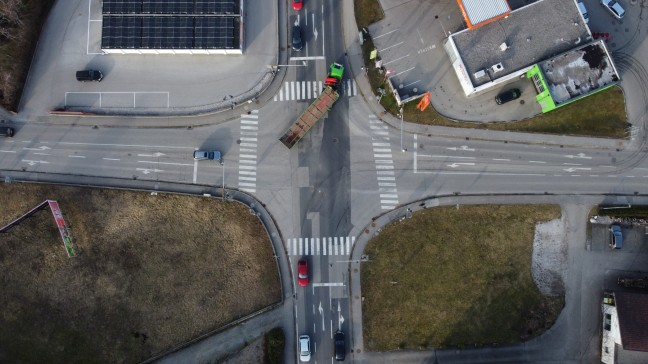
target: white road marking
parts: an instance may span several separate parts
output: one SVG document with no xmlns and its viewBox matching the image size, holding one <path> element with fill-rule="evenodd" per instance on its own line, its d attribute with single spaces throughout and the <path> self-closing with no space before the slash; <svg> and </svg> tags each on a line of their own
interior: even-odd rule
<svg viewBox="0 0 648 364">
<path fill-rule="evenodd" d="M 31 166 L 35 165 L 36 164 L 49 164 L 49 162 L 40 160 L 22 160 L 22 162 L 25 162 Z"/>
<path fill-rule="evenodd" d="M 193 176 L 193 183 L 196 184 L 197 182 L 197 175 L 198 161 L 196 160 L 194 161 Z"/>
<path fill-rule="evenodd" d="M 344 283 L 340 282 L 336 282 L 338 283 L 313 283 L 313 286 L 316 287 L 338 287 L 345 286 Z"/>
<path fill-rule="evenodd" d="M 0 150 L 0 152 L 7 153 L 16 153 L 16 151 L 4 150 Z"/>
<path fill-rule="evenodd" d="M 404 43 L 404 41 L 401 41 L 401 42 L 394 44 L 385 48 L 379 50 L 380 53 L 384 52 L 389 49 L 396 47 Z"/>
<path fill-rule="evenodd" d="M 101 158 L 104 160 L 116 161 L 120 161 L 120 159 L 112 158 Z"/>
<path fill-rule="evenodd" d="M 180 163 L 165 162 L 153 161 L 136 161 L 139 163 L 150 163 L 157 164 L 170 165 L 187 166 L 191 166 L 194 164 Z"/>
<path fill-rule="evenodd" d="M 69 158 L 86 158 L 85 156 L 73 155 L 68 155 Z"/>
</svg>

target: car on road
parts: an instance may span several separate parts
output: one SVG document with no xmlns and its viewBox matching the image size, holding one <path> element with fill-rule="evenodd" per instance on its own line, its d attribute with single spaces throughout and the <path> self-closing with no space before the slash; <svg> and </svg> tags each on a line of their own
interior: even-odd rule
<svg viewBox="0 0 648 364">
<path fill-rule="evenodd" d="M 309 282 L 308 269 L 308 261 L 304 258 L 303 258 L 298 261 L 298 281 L 299 285 L 303 287 L 307 286 Z"/>
<path fill-rule="evenodd" d="M 310 344 L 310 337 L 307 335 L 301 335 L 299 338 L 299 345 L 300 361 L 305 362 L 309 362 L 311 357 Z"/>
<path fill-rule="evenodd" d="M 579 1 L 577 4 L 578 6 L 578 8 L 582 15 L 584 19 L 584 23 L 587 24 L 588 24 L 589 20 L 589 16 L 587 10 L 585 6 L 582 2 Z"/>
<path fill-rule="evenodd" d="M 292 30 L 292 49 L 295 51 L 299 51 L 303 48 L 302 41 L 301 30 L 299 26 L 295 25 Z"/>
<path fill-rule="evenodd" d="M 345 341 L 345 335 L 343 331 L 339 330 L 335 333 L 334 338 L 334 346 L 335 360 L 338 361 L 344 361 L 345 359 L 346 350 Z"/>
<path fill-rule="evenodd" d="M 302 0 L 292 0 L 292 5 L 294 10 L 297 11 L 301 10 L 302 8 L 303 3 Z"/>
<path fill-rule="evenodd" d="M 193 154 L 194 161 L 195 160 L 214 160 L 220 162 L 222 162 L 222 155 L 220 151 L 197 150 L 195 150 Z"/>
<path fill-rule="evenodd" d="M 619 249 L 621 248 L 623 243 L 623 239 L 622 230 L 620 226 L 616 224 L 612 224 L 610 227 L 611 237 L 611 244 L 610 242 L 611 247 L 615 249 Z"/>
<path fill-rule="evenodd" d="M 495 100 L 498 105 L 502 105 L 503 104 L 514 100 L 520 97 L 521 96 L 521 92 L 519 89 L 515 88 L 506 91 L 502 93 L 495 97 Z"/>
<path fill-rule="evenodd" d="M 95 81 L 99 82 L 103 79 L 103 75 L 101 71 L 95 70 L 82 70 L 76 72 L 76 78 L 77 80 L 82 82 L 89 81 Z"/>
<path fill-rule="evenodd" d="M 13 137 L 14 133 L 15 133 L 14 129 L 10 127 L 3 126 L 1 127 L 0 128 L 0 136 L 7 137 Z"/>
<path fill-rule="evenodd" d="M 617 1 L 613 0 L 601 0 L 601 4 L 616 18 L 618 19 L 622 19 L 623 18 L 625 14 L 625 10 L 623 8 Z"/>
</svg>

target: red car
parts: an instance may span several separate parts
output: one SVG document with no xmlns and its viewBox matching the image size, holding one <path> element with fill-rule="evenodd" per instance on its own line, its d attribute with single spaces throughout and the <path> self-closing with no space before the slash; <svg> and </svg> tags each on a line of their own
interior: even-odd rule
<svg viewBox="0 0 648 364">
<path fill-rule="evenodd" d="M 297 11 L 301 10 L 302 8 L 302 0 L 292 0 L 292 5 L 294 10 Z"/>
<path fill-rule="evenodd" d="M 308 263 L 306 259 L 300 259 L 298 262 L 298 281 L 299 285 L 303 287 L 307 286 L 309 282 L 308 269 Z"/>
</svg>

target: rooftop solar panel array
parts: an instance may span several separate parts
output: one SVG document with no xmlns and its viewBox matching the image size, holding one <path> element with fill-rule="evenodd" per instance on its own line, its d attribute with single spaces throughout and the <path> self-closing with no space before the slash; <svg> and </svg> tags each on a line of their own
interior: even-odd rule
<svg viewBox="0 0 648 364">
<path fill-rule="evenodd" d="M 239 14 L 240 10 L 240 0 L 103 0 L 103 14 L 168 14 Z"/>
<path fill-rule="evenodd" d="M 238 49 L 240 45 L 240 0 L 103 0 L 102 48 L 107 49 Z"/>
</svg>

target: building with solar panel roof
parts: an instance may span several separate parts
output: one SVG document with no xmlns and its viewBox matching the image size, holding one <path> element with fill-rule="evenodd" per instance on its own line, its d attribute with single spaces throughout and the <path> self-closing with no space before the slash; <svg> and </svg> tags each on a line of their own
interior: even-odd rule
<svg viewBox="0 0 648 364">
<path fill-rule="evenodd" d="M 243 21 L 243 4 L 241 0 L 102 0 L 102 34 L 101 47 L 103 52 L 121 54 L 242 54 L 244 42 Z"/>
</svg>

